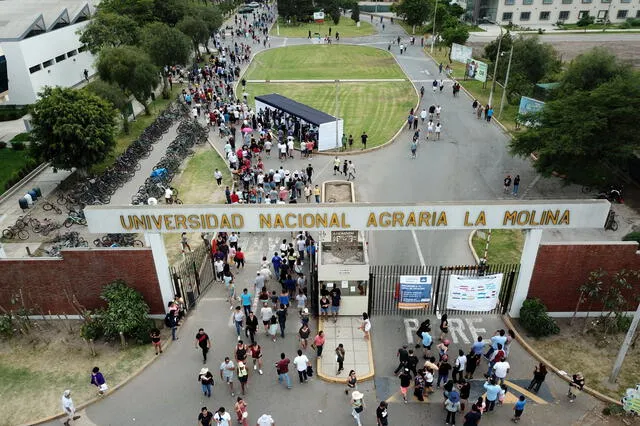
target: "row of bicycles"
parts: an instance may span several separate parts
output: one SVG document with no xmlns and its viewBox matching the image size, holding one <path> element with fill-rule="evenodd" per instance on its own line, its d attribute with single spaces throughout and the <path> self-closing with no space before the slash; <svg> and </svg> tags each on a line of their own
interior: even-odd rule
<svg viewBox="0 0 640 426">
<path fill-rule="evenodd" d="M 165 156 L 161 158 L 154 168 L 154 170 L 137 192 L 132 198 L 132 205 L 147 204 L 150 199 L 163 199 L 167 193 L 167 189 L 171 190 L 168 202 L 182 203 L 177 197 L 175 188 L 170 187 L 170 183 L 178 171 L 180 166 L 185 158 L 194 155 L 194 146 L 204 144 L 207 140 L 208 132 L 206 127 L 192 120 L 183 120 L 177 128 L 177 137 L 168 147 Z"/>
<path fill-rule="evenodd" d="M 73 231 L 69 232 L 65 232 L 64 234 L 59 234 L 51 240 L 53 244 L 47 248 L 44 248 L 44 252 L 49 256 L 54 257 L 61 257 L 61 250 L 65 248 L 88 247 L 88 243 L 78 232 Z"/>
<path fill-rule="evenodd" d="M 34 217 L 29 213 L 18 217 L 13 225 L 9 226 L 2 231 L 2 237 L 6 239 L 16 239 L 25 240 L 29 239 L 32 233 L 47 236 L 52 232 L 62 227 L 69 228 L 74 225 L 78 225 L 87 226 L 87 222 L 82 210 L 78 210 L 71 208 L 67 213 L 67 217 L 62 222 L 53 220 L 47 218 L 40 220 Z M 57 206 L 45 200 L 42 204 L 43 211 L 54 211 L 58 214 L 62 214 L 62 210 Z"/>
<path fill-rule="evenodd" d="M 188 110 L 185 105 L 178 103 L 171 103 L 156 119 L 151 125 L 147 127 L 137 140 L 132 143 L 123 154 L 116 159 L 113 165 L 106 170 L 99 176 L 89 177 L 73 184 L 70 189 L 60 192 L 56 200 L 59 205 L 69 208 L 76 206 L 108 204 L 113 194 L 127 182 L 132 179 L 135 174 L 140 168 L 140 160 L 148 157 L 153 149 L 153 145 L 166 133 L 173 124 L 188 115 Z"/>
</svg>

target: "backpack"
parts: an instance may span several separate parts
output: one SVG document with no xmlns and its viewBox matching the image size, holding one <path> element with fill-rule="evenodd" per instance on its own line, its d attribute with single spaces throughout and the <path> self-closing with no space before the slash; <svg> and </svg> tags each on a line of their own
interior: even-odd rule
<svg viewBox="0 0 640 426">
<path fill-rule="evenodd" d="M 173 323 L 172 312 L 170 312 L 166 314 L 164 320 L 165 326 L 170 328 L 173 327 Z"/>
</svg>

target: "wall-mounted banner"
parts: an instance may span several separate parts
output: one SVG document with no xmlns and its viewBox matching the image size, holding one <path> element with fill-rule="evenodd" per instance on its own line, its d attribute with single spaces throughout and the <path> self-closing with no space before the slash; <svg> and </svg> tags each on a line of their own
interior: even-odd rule
<svg viewBox="0 0 640 426">
<path fill-rule="evenodd" d="M 138 233 L 142 232 L 171 233 L 216 231 L 261 232 L 345 230 L 359 231 L 392 230 L 546 229 L 585 228 L 603 228 L 611 204 L 605 200 L 576 200 L 546 201 L 502 201 L 473 203 L 469 204 L 452 202 L 413 205 L 368 203 L 340 204 L 233 205 L 87 206 L 85 211 L 90 233 Z"/>
<path fill-rule="evenodd" d="M 495 274 L 497 275 L 477 276 L 471 276 L 451 275 L 449 279 L 449 285 L 447 303 L 447 309 L 481 312 L 489 311 L 495 308 L 498 301 L 503 275 L 504 274 Z"/>
<path fill-rule="evenodd" d="M 419 309 L 426 308 L 431 301 L 432 285 L 432 276 L 428 275 L 400 275 L 400 295 L 398 307 L 401 309 Z"/>
<path fill-rule="evenodd" d="M 468 59 L 472 59 L 472 48 L 467 46 L 458 44 L 456 43 L 452 43 L 451 50 L 451 60 L 459 62 L 466 64 Z"/>
<path fill-rule="evenodd" d="M 488 67 L 486 63 L 476 60 L 472 59 L 468 59 L 466 63 L 466 74 L 469 78 L 477 80 L 477 81 L 486 82 L 487 77 L 487 73 Z"/>
</svg>

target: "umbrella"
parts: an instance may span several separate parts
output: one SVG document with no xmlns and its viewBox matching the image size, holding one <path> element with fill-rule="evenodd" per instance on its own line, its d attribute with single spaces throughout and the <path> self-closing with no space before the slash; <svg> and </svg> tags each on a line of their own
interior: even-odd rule
<svg viewBox="0 0 640 426">
<path fill-rule="evenodd" d="M 247 126 L 248 127 L 244 127 L 240 130 L 244 133 L 250 133 L 254 130 L 251 127 Z"/>
</svg>

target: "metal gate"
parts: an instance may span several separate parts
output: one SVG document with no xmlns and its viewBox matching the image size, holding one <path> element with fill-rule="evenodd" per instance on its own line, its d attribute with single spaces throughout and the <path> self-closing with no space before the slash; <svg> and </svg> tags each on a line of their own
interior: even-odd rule
<svg viewBox="0 0 640 426">
<path fill-rule="evenodd" d="M 175 294 L 184 299 L 187 309 L 192 308 L 200 296 L 209 286 L 215 279 L 210 253 L 207 247 L 204 244 L 197 247 L 191 252 L 186 253 L 184 259 L 179 263 L 174 266 L 170 267 L 170 272 L 173 282 Z"/>
<path fill-rule="evenodd" d="M 446 308 L 450 275 L 460 275 L 469 276 L 478 275 L 478 265 L 438 266 L 400 265 L 371 265 L 370 270 L 368 310 L 371 315 L 411 315 L 415 316 L 428 315 L 434 315 L 438 313 L 448 313 Z M 411 310 L 398 308 L 400 292 L 400 275 L 429 275 L 433 276 L 432 298 L 431 302 L 426 308 Z M 495 309 L 480 313 L 489 314 L 505 313 L 509 311 L 520 264 L 496 264 L 487 266 L 484 273 L 488 275 L 500 273 L 504 274 L 499 297 L 499 302 Z M 458 314 L 478 314 L 478 312 L 454 311 Z"/>
</svg>

